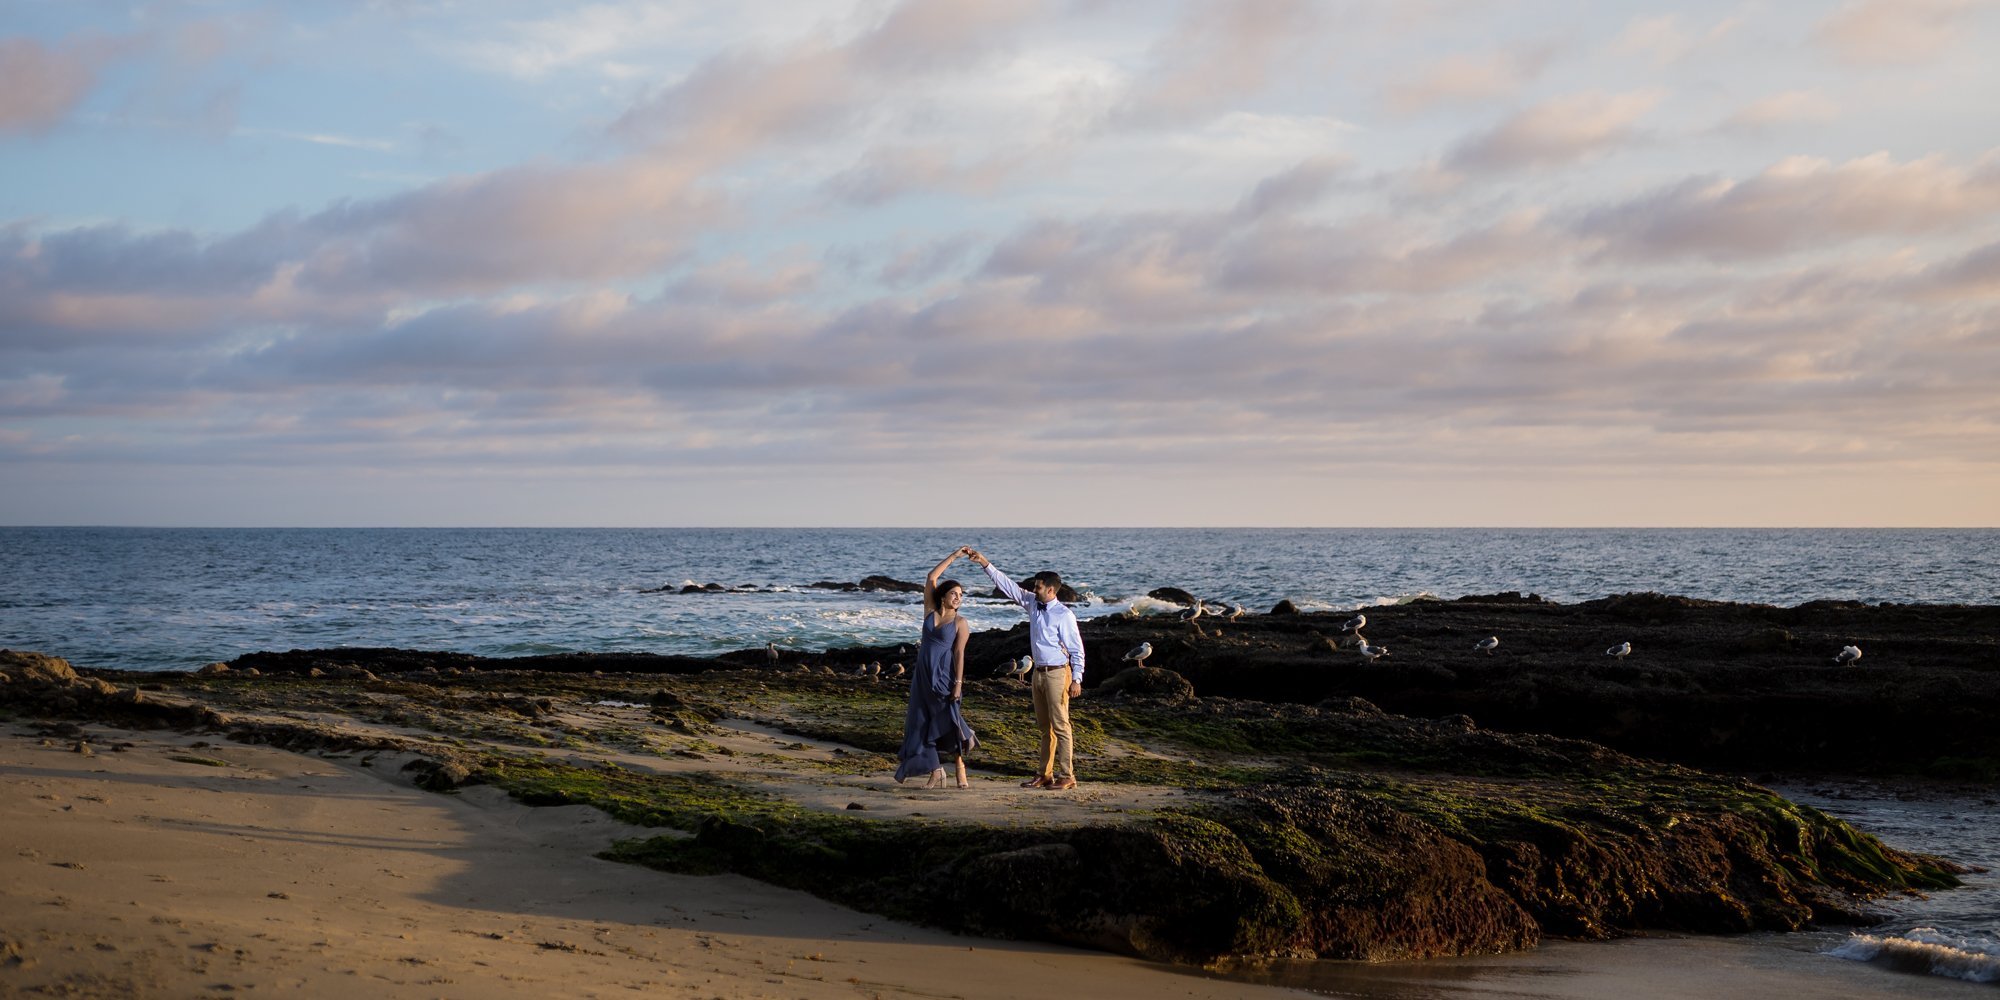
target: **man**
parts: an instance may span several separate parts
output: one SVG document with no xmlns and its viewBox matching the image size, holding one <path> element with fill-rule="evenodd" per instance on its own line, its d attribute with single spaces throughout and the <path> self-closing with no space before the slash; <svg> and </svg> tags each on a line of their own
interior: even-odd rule
<svg viewBox="0 0 2000 1000">
<path fill-rule="evenodd" d="M 1033 593 L 1026 593 L 976 549 L 968 556 L 980 565 L 1001 593 L 1022 606 L 1029 616 L 1029 643 L 1033 666 L 1029 675 L 1036 719 L 1041 735 L 1041 762 L 1036 776 L 1021 787 L 1064 790 L 1076 787 L 1072 747 L 1072 731 L 1068 708 L 1070 699 L 1081 694 L 1086 658 L 1075 614 L 1057 598 L 1062 578 L 1053 571 L 1042 571 L 1027 580 Z"/>
</svg>

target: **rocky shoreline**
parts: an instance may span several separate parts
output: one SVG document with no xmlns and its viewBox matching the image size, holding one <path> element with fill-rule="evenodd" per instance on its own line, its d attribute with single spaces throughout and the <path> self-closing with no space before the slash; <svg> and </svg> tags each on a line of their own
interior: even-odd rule
<svg viewBox="0 0 2000 1000">
<path fill-rule="evenodd" d="M 958 796 L 916 795 L 887 783 L 903 715 L 901 685 L 858 675 L 855 667 L 899 654 L 896 648 L 837 650 L 814 656 L 753 650 L 713 659 L 609 654 L 491 660 L 449 653 L 348 649 L 256 654 L 186 675 L 83 670 L 31 653 L 0 656 L 0 709 L 86 751 L 90 724 L 168 727 L 309 753 L 406 754 L 412 779 L 437 791 L 490 784 L 529 804 L 589 804 L 661 835 L 622 842 L 608 856 L 678 872 L 734 871 L 877 913 L 969 934 L 1059 941 L 1193 965 L 1269 957 L 1416 958 L 1527 949 L 1544 937 L 1598 939 L 1651 929 L 1719 933 L 1870 921 L 1869 897 L 1955 885 L 1951 864 L 1902 851 L 1751 783 L 1560 736 L 1495 731 L 1494 720 L 1678 751 L 1663 755 L 1746 770 L 1861 761 L 1919 770 L 1940 760 L 1991 761 L 1993 736 L 1959 719 L 1991 703 L 1994 608 L 1756 608 L 1641 595 L 1568 608 L 1511 598 L 1422 603 L 1368 612 L 1367 639 L 1393 651 L 1368 663 L 1340 631 L 1340 616 L 1249 614 L 1232 621 L 1096 618 L 1084 630 L 1094 668 L 1076 713 L 1086 786 L 1071 796 L 1013 790 L 1034 739 L 1021 685 L 999 678 L 970 684 L 967 712 L 982 735 L 980 788 Z M 975 674 L 996 668 L 1025 642 L 1018 629 L 975 635 L 969 655 Z M 1838 753 L 1783 742 L 1849 713 L 1877 732 L 1847 734 Z M 1869 650 L 1866 669 L 1819 663 L 1818 646 L 1860 642 Z M 1922 729 L 1926 749 L 1889 755 L 1885 738 Z M 1155 649 L 1146 669 L 1116 659 L 1140 640 Z M 1602 657 L 1607 639 L 1634 643 L 1623 662 Z M 1471 649 L 1481 633 L 1506 636 L 1492 655 Z M 730 749 L 774 734 L 776 752 Z"/>
</svg>

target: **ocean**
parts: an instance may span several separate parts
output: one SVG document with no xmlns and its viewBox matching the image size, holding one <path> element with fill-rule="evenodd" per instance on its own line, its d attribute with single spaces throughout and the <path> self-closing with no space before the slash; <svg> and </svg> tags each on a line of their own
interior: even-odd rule
<svg viewBox="0 0 2000 1000">
<path fill-rule="evenodd" d="M 1423 598 L 1520 591 L 1567 604 L 1636 590 L 1780 606 L 1825 599 L 1877 602 L 2000 604 L 2000 529 L 188 529 L 0 527 L 0 647 L 57 654 L 83 666 L 144 670 L 188 669 L 253 651 L 346 646 L 390 646 L 502 656 L 575 651 L 640 651 L 701 655 L 774 643 L 800 649 L 909 641 L 922 613 L 916 594 L 815 589 L 876 574 L 915 582 L 957 544 L 973 544 L 1016 577 L 1053 568 L 1087 597 L 1083 617 L 1152 608 L 1145 593 L 1167 585 L 1260 610 L 1287 599 L 1305 610 L 1365 608 Z M 2000 886 L 1984 871 L 1964 890 L 1890 902 L 1893 922 L 1865 931 L 1758 937 L 1746 946 L 1775 969 L 1807 949 L 1806 961 L 1873 971 L 1886 966 L 1951 989 L 2000 980 Z M 1918 798 L 1807 787 L 1787 790 L 1901 846 L 2000 869 L 2000 810 L 1991 798 Z M 1416 997 L 1460 992 L 1437 979 L 1465 966 L 1429 964 L 1393 989 L 1380 969 L 1357 985 L 1349 971 L 1307 973 L 1298 985 L 1341 996 L 1349 986 Z M 975 628 L 1012 626 L 1020 616 L 1004 603 L 975 597 L 964 610 Z M 1502 978 L 1562 956 L 1615 954 L 1554 948 L 1538 959 L 1491 959 Z M 987 589 L 978 567 L 961 561 L 949 572 L 977 596 Z M 1835 994 L 1877 995 L 1860 980 L 1839 980 Z M 1716 956 L 1745 944 L 1691 944 Z M 726 590 L 684 595 L 681 587 L 713 583 Z M 1528 995 L 1564 995 L 1544 979 Z"/>
<path fill-rule="evenodd" d="M 906 641 L 922 615 L 915 594 L 816 590 L 815 582 L 854 582 L 873 574 L 915 582 L 958 544 L 973 544 L 1015 577 L 1053 568 L 1088 598 L 1083 617 L 1120 612 L 1157 587 L 1172 586 L 1262 611 L 1284 598 L 1305 610 L 1361 608 L 1419 598 L 1520 591 L 1567 603 L 1636 591 L 1787 606 L 1815 599 L 2000 604 L 2000 530 L 1394 529 L 190 529 L 0 527 L 0 645 L 64 656 L 82 665 L 128 669 L 185 669 L 255 651 L 340 646 L 390 646 L 504 656 L 579 651 L 639 651 L 699 655 L 776 643 L 797 650 Z M 1014 624 L 1011 608 L 974 599 L 966 611 L 975 628 Z M 987 592 L 978 567 L 962 561 L 950 570 L 974 595 Z M 681 595 L 687 583 L 725 585 L 729 592 Z"/>
</svg>

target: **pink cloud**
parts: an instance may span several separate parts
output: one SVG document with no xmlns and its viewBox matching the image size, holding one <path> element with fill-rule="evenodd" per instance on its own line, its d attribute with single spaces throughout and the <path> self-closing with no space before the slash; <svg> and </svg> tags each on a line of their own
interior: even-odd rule
<svg viewBox="0 0 2000 1000">
<path fill-rule="evenodd" d="M 1447 166 L 1457 169 L 1477 171 L 1507 170 L 1569 163 L 1628 144 L 1638 137 L 1634 124 L 1655 107 L 1664 96 L 1659 90 L 1621 93 L 1581 93 L 1553 99 L 1516 114 L 1494 128 L 1461 141 L 1444 159 Z"/>
<path fill-rule="evenodd" d="M 59 123 L 88 96 L 95 84 L 104 55 L 87 47 L 72 46 L 50 49 L 30 37 L 0 39 L 0 131 L 38 131 Z"/>
<path fill-rule="evenodd" d="M 1990 158 L 1973 168 L 1958 167 L 1936 156 L 1903 162 L 1879 153 L 1838 164 L 1807 157 L 1788 158 L 1749 180 L 1691 179 L 1636 199 L 1590 211 L 1578 222 L 1578 232 L 1604 241 L 1605 253 L 1622 258 L 1656 258 L 1689 255 L 1720 259 L 1773 255 L 1836 241 L 1951 230 L 2000 213 L 2000 159 Z"/>
</svg>

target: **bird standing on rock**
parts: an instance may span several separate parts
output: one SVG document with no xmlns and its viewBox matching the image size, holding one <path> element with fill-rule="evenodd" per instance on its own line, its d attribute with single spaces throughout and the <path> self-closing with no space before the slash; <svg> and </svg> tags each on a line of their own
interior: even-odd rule
<svg viewBox="0 0 2000 1000">
<path fill-rule="evenodd" d="M 1483 652 L 1488 656 L 1492 655 L 1492 651 L 1499 645 L 1499 641 L 1496 635 L 1482 640 L 1475 645 L 1474 650 Z"/>
<path fill-rule="evenodd" d="M 1179 613 L 1178 617 L 1181 622 L 1194 622 L 1204 614 L 1205 608 L 1203 602 L 1196 599 L 1193 604 Z"/>
<path fill-rule="evenodd" d="M 778 650 L 774 643 L 767 642 L 766 651 L 766 655 L 767 665 L 773 668 L 777 667 L 780 658 Z"/>
<path fill-rule="evenodd" d="M 1122 659 L 1128 661 L 1137 661 L 1137 666 L 1145 667 L 1145 659 L 1151 655 L 1153 651 L 1150 642 L 1143 642 L 1126 653 Z"/>
<path fill-rule="evenodd" d="M 1358 633 L 1361 628 L 1365 627 L 1367 620 L 1365 614 L 1358 614 L 1344 623 L 1339 630 L 1344 633 L 1351 632 Z"/>
<path fill-rule="evenodd" d="M 1031 656 L 1024 655 L 1012 664 L 1011 669 L 1007 670 L 1007 676 L 1018 679 L 1027 677 L 1033 669 L 1033 661 Z"/>
<path fill-rule="evenodd" d="M 1856 645 L 1845 645 L 1834 658 L 1834 664 L 1843 666 L 1853 664 L 1862 657 L 1862 651 Z"/>
<path fill-rule="evenodd" d="M 1621 660 L 1632 652 L 1632 645 L 1628 640 L 1610 648 L 1605 651 L 1605 655 Z"/>
<path fill-rule="evenodd" d="M 888 675 L 891 678 L 903 678 L 906 674 L 906 669 L 904 664 L 900 663 L 895 663 Z"/>
<path fill-rule="evenodd" d="M 1387 647 L 1371 645 L 1363 641 L 1356 651 L 1366 660 L 1371 663 L 1381 657 L 1387 655 L 1389 651 Z"/>
</svg>

